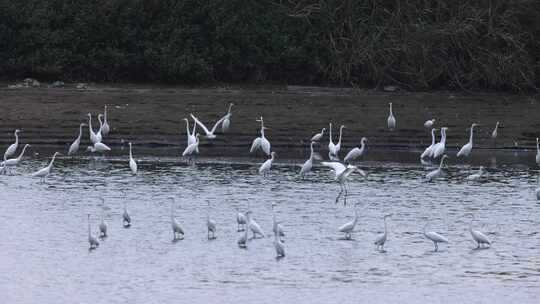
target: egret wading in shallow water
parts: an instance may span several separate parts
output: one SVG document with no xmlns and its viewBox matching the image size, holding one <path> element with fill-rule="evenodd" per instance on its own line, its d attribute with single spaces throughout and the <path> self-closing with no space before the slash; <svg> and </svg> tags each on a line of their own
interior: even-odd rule
<svg viewBox="0 0 540 304">
<path fill-rule="evenodd" d="M 112 150 L 111 149 L 111 148 L 101 142 L 97 142 L 99 143 L 96 143 L 92 146 L 88 146 L 86 150 L 90 152 L 93 153 L 99 152 L 97 153 L 104 153 Z"/>
<path fill-rule="evenodd" d="M 311 139 L 312 142 L 319 142 L 322 138 L 324 135 L 326 129 L 324 128 L 322 128 L 321 132 L 314 135 L 313 136 Z"/>
<path fill-rule="evenodd" d="M 68 150 L 68 156 L 72 156 L 73 154 L 77 153 L 79 149 L 80 143 L 82 136 L 82 130 L 83 126 L 87 126 L 86 124 L 82 123 L 81 123 L 79 127 L 79 134 L 78 136 L 73 142 L 70 146 Z"/>
<path fill-rule="evenodd" d="M 481 232 L 477 230 L 473 230 L 472 228 L 472 224 L 475 219 L 474 214 L 468 214 L 472 217 L 471 218 L 469 225 L 469 231 L 473 239 L 477 244 L 477 245 L 476 249 L 480 249 L 482 247 L 487 246 L 491 247 L 491 243 L 487 236 L 485 235 Z"/>
<path fill-rule="evenodd" d="M 265 237 L 265 235 L 258 223 L 252 218 L 251 217 L 251 210 L 249 210 L 246 212 L 247 222 L 248 228 L 252 231 L 254 240 L 257 236 L 258 235 L 263 238 Z"/>
<path fill-rule="evenodd" d="M 432 156 L 435 160 L 436 159 L 440 157 L 445 153 L 446 133 L 446 131 L 449 129 L 446 127 L 442 127 L 441 130 L 441 138 L 440 142 L 439 142 L 433 146 L 432 151 Z"/>
<path fill-rule="evenodd" d="M 0 165 L 4 166 L 6 169 L 8 168 L 17 166 L 20 162 L 27 148 L 31 146 L 29 144 L 25 144 L 25 145 L 22 150 L 18 157 L 11 159 L 4 160 Z"/>
<path fill-rule="evenodd" d="M 366 137 L 362 137 L 361 140 L 361 144 L 360 148 L 356 147 L 350 150 L 348 154 L 345 156 L 344 161 L 344 162 L 349 163 L 358 158 L 364 155 L 367 139 Z"/>
<path fill-rule="evenodd" d="M 477 173 L 472 174 L 466 177 L 468 178 L 465 178 L 469 181 L 475 181 L 479 180 L 483 178 L 485 172 L 485 168 L 482 166 L 481 165 Z"/>
<path fill-rule="evenodd" d="M 52 157 L 51 161 L 50 162 L 46 167 L 39 170 L 33 173 L 31 176 L 36 177 L 40 177 L 42 181 L 43 180 L 49 175 L 55 159 L 57 155 L 62 155 L 58 152 L 55 152 Z"/>
<path fill-rule="evenodd" d="M 131 225 L 132 220 L 127 208 L 127 203 L 124 199 L 123 206 L 124 208 L 122 217 L 123 219 L 123 224 L 124 228 L 129 228 Z"/>
<path fill-rule="evenodd" d="M 267 138 L 266 139 L 264 130 L 269 129 L 264 126 L 264 121 L 262 115 L 259 120 L 255 120 L 260 122 L 261 123 L 261 127 L 260 132 L 261 136 L 253 140 L 250 150 L 250 153 L 253 153 L 260 149 L 267 155 L 269 156 L 271 152 L 271 145 Z"/>
<path fill-rule="evenodd" d="M 100 233 L 100 237 L 103 238 L 107 237 L 107 229 L 108 227 L 106 222 L 105 221 L 104 216 L 105 202 L 104 198 L 100 197 L 102 204 L 101 221 L 99 227 Z"/>
<path fill-rule="evenodd" d="M 379 235 L 374 243 L 377 247 L 377 250 L 384 251 L 384 245 L 387 240 L 387 218 L 391 216 L 391 214 L 388 214 L 383 217 L 384 223 L 384 233 L 381 235 Z"/>
<path fill-rule="evenodd" d="M 91 250 L 95 249 L 99 246 L 99 242 L 96 237 L 92 235 L 91 231 L 90 218 L 90 214 L 88 214 L 88 235 L 89 249 Z"/>
<path fill-rule="evenodd" d="M 433 118 L 433 119 L 425 121 L 424 126 L 424 127 L 430 129 L 428 128 L 432 128 L 432 127 L 435 122 L 437 120 Z"/>
<path fill-rule="evenodd" d="M 428 239 L 432 241 L 434 245 L 434 250 L 435 252 L 438 251 L 438 243 L 446 243 L 450 242 L 443 236 L 436 232 L 432 231 L 430 231 L 426 232 L 426 227 L 428 226 L 429 222 L 428 222 L 424 225 L 423 232 L 424 236 Z"/>
<path fill-rule="evenodd" d="M 357 204 L 355 204 L 354 209 L 354 217 L 352 221 L 346 223 L 340 227 L 338 229 L 339 232 L 345 233 L 345 239 L 350 240 L 352 235 L 351 235 L 354 230 L 356 225 L 358 221 L 358 213 Z"/>
<path fill-rule="evenodd" d="M 188 161 L 188 164 L 194 164 L 196 156 L 199 152 L 198 145 L 199 147 L 199 135 L 197 132 L 195 143 L 191 144 L 185 148 L 185 149 L 182 154 L 183 157 L 187 157 Z"/>
<path fill-rule="evenodd" d="M 276 220 L 275 209 L 275 203 L 272 203 L 272 214 L 273 226 L 273 230 L 274 234 L 278 236 L 280 241 L 282 241 L 281 237 L 283 237 L 285 236 L 282 225 Z"/>
<path fill-rule="evenodd" d="M 105 105 L 104 108 L 103 122 L 100 128 L 100 133 L 103 135 L 101 136 L 106 136 L 108 135 L 110 131 L 110 127 L 107 120 L 107 105 Z"/>
<path fill-rule="evenodd" d="M 170 197 L 171 203 L 171 226 L 173 233 L 173 241 L 179 240 L 184 238 L 184 232 L 176 218 L 174 217 L 174 213 L 175 201 L 174 197 Z"/>
<path fill-rule="evenodd" d="M 271 152 L 271 158 L 266 160 L 260 167 L 259 170 L 259 174 L 262 174 L 263 176 L 267 176 L 268 173 L 271 169 L 272 164 L 275 158 L 276 154 L 275 152 Z"/>
<path fill-rule="evenodd" d="M 335 203 L 339 203 L 338 202 L 342 194 L 345 193 L 344 204 L 346 204 L 347 194 L 348 196 L 347 183 L 347 179 L 350 174 L 355 171 L 358 171 L 361 175 L 365 177 L 366 175 L 364 171 L 355 166 L 351 165 L 346 166 L 338 162 L 322 162 L 321 165 L 331 168 L 334 172 L 334 180 L 338 181 L 340 185 L 340 192 L 336 198 Z"/>
<path fill-rule="evenodd" d="M 138 169 L 136 161 L 133 159 L 132 152 L 132 144 L 133 143 L 129 142 L 129 165 L 132 172 L 132 174 L 137 174 L 137 171 Z"/>
<path fill-rule="evenodd" d="M 535 159 L 538 166 L 540 166 L 540 149 L 539 138 L 536 138 L 536 149 L 537 147 L 536 159 Z"/>
<path fill-rule="evenodd" d="M 396 128 L 396 120 L 393 114 L 392 103 L 391 101 L 389 104 L 389 115 L 387 121 L 388 128 L 391 132 L 392 131 Z"/>
<path fill-rule="evenodd" d="M 431 134 L 432 140 L 431 145 L 427 147 L 421 155 L 420 157 L 421 159 L 425 158 L 430 157 L 433 155 L 433 150 L 436 144 L 435 143 L 435 134 L 434 132 L 439 129 L 431 129 Z"/>
<path fill-rule="evenodd" d="M 218 126 L 222 123 L 226 116 L 223 117 L 217 121 L 214 125 L 211 130 L 208 130 L 206 126 L 201 122 L 192 114 L 190 114 L 190 115 L 195 122 L 197 124 L 202 128 L 206 135 L 204 136 L 208 139 L 212 140 L 216 138 L 216 135 L 214 134 L 217 129 Z"/>
<path fill-rule="evenodd" d="M 18 133 L 22 131 L 18 129 L 14 130 L 15 142 L 9 146 L 6 150 L 4 154 L 4 160 L 6 160 L 10 157 L 15 154 L 18 148 L 19 140 Z"/>
<path fill-rule="evenodd" d="M 474 127 L 478 126 L 478 124 L 474 123 L 473 123 L 470 128 L 470 135 L 469 142 L 462 147 L 457 154 L 457 157 L 461 157 L 462 156 L 466 157 L 469 156 L 473 148 L 473 137 Z"/>
<path fill-rule="evenodd" d="M 493 131 L 492 130 L 491 138 L 495 140 L 496 140 L 496 139 L 498 135 L 499 120 L 498 122 L 497 120 L 496 125 Z"/>
<path fill-rule="evenodd" d="M 314 156 L 314 151 L 313 147 L 316 142 L 312 141 L 310 145 L 310 157 L 306 160 L 302 166 L 300 171 L 300 175 L 303 177 L 308 173 L 310 172 L 313 166 Z"/>
<path fill-rule="evenodd" d="M 329 159 L 333 161 L 339 161 L 339 154 L 341 146 L 342 135 L 342 131 L 345 126 L 343 125 L 340 126 L 339 136 L 338 143 L 334 144 L 332 140 L 332 125 L 330 122 L 329 133 L 329 142 L 328 146 L 329 152 Z"/>
<path fill-rule="evenodd" d="M 283 243 L 282 240 L 281 240 L 278 232 L 274 232 L 274 245 L 276 252 L 276 258 L 281 258 L 285 257 L 285 248 Z"/>
<path fill-rule="evenodd" d="M 193 129 L 191 134 L 190 132 L 189 127 L 189 120 L 186 118 L 184 118 L 184 119 L 186 123 L 186 130 L 187 142 L 187 146 L 188 146 L 197 142 L 196 133 L 196 129 L 197 125 L 195 122 L 193 125 Z M 198 153 L 198 148 L 196 152 Z"/>
<path fill-rule="evenodd" d="M 228 109 L 228 111 L 224 117 L 222 124 L 222 132 L 225 133 L 227 132 L 230 126 L 230 119 L 232 115 L 231 109 L 234 104 L 232 103 L 230 103 Z"/>
<path fill-rule="evenodd" d="M 440 164 L 438 168 L 430 172 L 426 175 L 427 180 L 430 181 L 431 181 L 442 176 L 443 174 L 443 170 L 444 160 L 449 157 L 447 155 L 443 155 L 440 161 Z"/>
<path fill-rule="evenodd" d="M 207 201 L 208 206 L 207 207 L 207 216 L 206 220 L 207 228 L 207 236 L 208 240 L 214 239 L 216 238 L 215 234 L 216 230 L 216 223 L 212 220 L 210 218 L 210 201 Z"/>
<path fill-rule="evenodd" d="M 93 144 L 100 143 L 102 140 L 102 136 L 100 131 L 97 132 L 97 133 L 93 131 L 92 122 L 91 113 L 89 113 L 87 114 L 88 118 L 88 124 L 90 140 L 92 143 Z"/>
</svg>

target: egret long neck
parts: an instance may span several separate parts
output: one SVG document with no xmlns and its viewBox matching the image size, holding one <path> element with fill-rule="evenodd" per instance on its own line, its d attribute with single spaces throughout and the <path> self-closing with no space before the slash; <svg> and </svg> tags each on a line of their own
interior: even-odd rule
<svg viewBox="0 0 540 304">
<path fill-rule="evenodd" d="M 105 106 L 104 109 L 104 120 L 106 123 L 107 119 L 107 106 Z"/>
<path fill-rule="evenodd" d="M 80 141 L 82 136 L 82 127 L 84 126 L 80 125 L 79 136 L 78 134 L 77 140 Z"/>
<path fill-rule="evenodd" d="M 330 122 L 329 127 L 329 139 L 331 143 L 333 141 L 332 136 L 332 125 Z"/>
<path fill-rule="evenodd" d="M 313 159 L 314 158 L 314 154 L 313 143 L 311 143 L 310 148 L 311 153 L 310 154 L 310 159 Z"/>
<path fill-rule="evenodd" d="M 188 137 L 192 134 L 190 134 L 189 122 L 186 118 L 185 123 L 186 121 L 186 133 Z"/>
<path fill-rule="evenodd" d="M 446 131 L 447 130 L 443 129 L 441 131 L 441 137 L 442 135 L 441 142 L 441 143 L 445 144 L 446 140 Z"/>
<path fill-rule="evenodd" d="M 439 169 L 442 169 L 444 163 L 445 157 L 442 157 L 441 160 L 440 164 Z"/>
<path fill-rule="evenodd" d="M 132 158 L 132 146 L 130 143 L 129 148 L 129 154 L 131 160 Z"/>
<path fill-rule="evenodd" d="M 470 135 L 469 143 L 470 142 L 472 145 L 473 141 L 473 136 L 474 126 L 471 126 Z"/>
<path fill-rule="evenodd" d="M 20 155 L 16 158 L 20 160 L 23 156 L 27 147 L 29 146 L 25 145 L 22 150 L 20 154 Z"/>
<path fill-rule="evenodd" d="M 16 146 L 17 145 L 19 140 L 18 136 L 18 132 L 14 132 L 16 133 L 14 134 L 16 139 L 15 142 Z"/>
<path fill-rule="evenodd" d="M 54 162 L 55 158 L 57 154 L 55 153 L 52 158 L 48 166 L 48 168 L 51 168 Z"/>
<path fill-rule="evenodd" d="M 432 145 L 436 144 L 435 143 L 435 132 L 434 134 L 435 129 L 433 129 L 431 130 L 432 140 Z"/>
<path fill-rule="evenodd" d="M 342 135 L 342 131 L 343 127 L 340 127 L 340 130 L 338 143 L 341 143 Z"/>
<path fill-rule="evenodd" d="M 93 129 L 92 124 L 91 115 L 88 116 L 88 117 L 89 133 L 91 134 L 93 133 Z"/>
<path fill-rule="evenodd" d="M 390 106 L 389 110 L 390 114 L 390 116 L 393 116 L 392 105 L 390 102 L 389 106 Z"/>
</svg>

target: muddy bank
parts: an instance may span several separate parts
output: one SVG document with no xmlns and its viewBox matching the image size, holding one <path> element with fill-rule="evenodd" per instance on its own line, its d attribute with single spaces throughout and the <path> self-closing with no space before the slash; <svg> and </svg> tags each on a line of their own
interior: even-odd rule
<svg viewBox="0 0 540 304">
<path fill-rule="evenodd" d="M 259 133 L 259 123 L 255 121 L 262 114 L 268 127 L 267 136 L 281 157 L 304 158 L 312 135 L 331 122 L 335 125 L 334 140 L 338 137 L 337 127 L 342 124 L 346 126 L 343 133 L 342 156 L 364 136 L 368 138 L 371 152 L 396 150 L 419 151 L 431 142 L 429 132 L 423 125 L 425 119 L 436 118 L 436 126 L 449 126 L 447 146 L 457 148 L 468 141 L 468 128 L 472 122 L 480 122 L 475 138 L 475 149 L 529 149 L 534 148 L 536 138 L 540 133 L 540 103 L 538 97 L 491 94 L 463 95 L 452 93 L 386 93 L 362 92 L 346 89 L 295 87 L 257 87 L 248 89 L 226 88 L 199 88 L 195 89 L 171 87 L 127 86 L 116 87 L 98 86 L 85 91 L 72 88 L 40 88 L 8 89 L 3 84 L 0 93 L 0 144 L 4 150 L 13 140 L 13 129 L 22 127 L 21 142 L 33 144 L 35 151 L 41 149 L 66 149 L 78 133 L 78 123 L 86 121 L 86 113 L 101 113 L 105 104 L 109 105 L 109 122 L 113 130 L 105 142 L 114 148 L 122 147 L 122 142 L 131 141 L 138 147 L 144 148 L 144 154 L 180 154 L 186 143 L 184 118 L 193 113 L 210 126 L 225 113 L 229 102 L 235 102 L 230 131 L 224 136 L 220 136 L 212 143 L 205 139 L 200 142 L 205 156 L 247 156 L 251 142 Z M 393 102 L 398 129 L 393 132 L 387 131 L 388 102 Z M 501 122 L 496 143 L 489 137 L 497 120 Z M 326 154 L 328 139 L 324 137 L 321 154 Z M 83 146 L 89 142 L 86 128 L 83 139 Z M 93 120 L 94 128 L 98 120 Z"/>
</svg>

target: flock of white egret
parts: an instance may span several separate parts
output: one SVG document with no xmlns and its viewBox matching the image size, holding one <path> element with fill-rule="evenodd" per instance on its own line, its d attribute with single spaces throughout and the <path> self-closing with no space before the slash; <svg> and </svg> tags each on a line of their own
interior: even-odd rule
<svg viewBox="0 0 540 304">
<path fill-rule="evenodd" d="M 340 184 L 340 191 L 335 200 L 336 204 L 342 196 L 346 205 L 348 192 L 347 179 L 354 171 L 365 177 L 367 173 L 351 163 L 365 154 L 368 139 L 362 136 L 361 145 L 350 150 L 341 162 L 340 153 L 344 125 L 339 126 L 339 135 L 337 143 L 333 143 L 332 124 L 330 122 L 328 131 L 329 135 L 328 152 L 329 161 L 324 161 L 314 150 L 314 146 L 323 140 L 327 128 L 322 128 L 321 132 L 312 136 L 310 144 L 310 156 L 301 166 L 299 173 L 302 178 L 311 171 L 315 161 L 321 160 L 320 164 L 331 169 L 335 180 Z M 193 121 L 192 128 L 188 118 L 184 119 L 186 123 L 187 144 L 182 154 L 191 164 L 200 152 L 198 127 L 204 131 L 204 139 L 213 140 L 218 136 L 217 132 L 225 133 L 230 128 L 233 104 L 230 103 L 226 114 L 217 121 L 210 130 L 194 115 L 189 114 Z M 69 147 L 67 156 L 78 154 L 84 127 L 88 127 L 91 145 L 85 150 L 94 153 L 104 153 L 111 150 L 104 142 L 111 130 L 107 117 L 107 105 L 103 114 L 98 114 L 99 128 L 97 133 L 92 126 L 92 114 L 88 112 L 88 123 L 80 123 L 77 137 Z M 443 175 L 444 161 L 449 157 L 446 153 L 446 135 L 447 127 L 440 127 L 441 139 L 436 143 L 435 132 L 439 129 L 433 128 L 437 119 L 431 119 L 424 122 L 424 128 L 431 129 L 431 144 L 420 154 L 420 159 L 440 160 L 440 164 L 436 169 L 426 174 L 426 180 L 431 181 Z M 238 212 L 236 220 L 238 231 L 243 231 L 237 241 L 239 247 L 246 249 L 250 240 L 267 236 L 251 215 L 249 204 L 247 212 Z M 264 176 L 268 175 L 276 158 L 277 154 L 272 150 L 270 141 L 266 138 L 264 121 L 262 116 L 256 121 L 260 122 L 260 136 L 255 138 L 251 144 L 250 153 L 261 152 L 269 158 L 260 165 L 258 172 Z M 4 154 L 4 160 L 0 165 L 0 172 L 8 172 L 20 163 L 29 144 L 25 144 L 17 157 L 12 158 L 18 150 L 20 129 L 14 131 L 15 142 L 8 147 Z M 283 239 L 285 235 L 282 225 L 277 219 L 272 204 L 274 245 L 278 259 L 285 256 L 285 248 Z M 93 236 L 90 221 L 90 214 L 88 214 L 88 241 L 91 250 L 99 246 L 99 238 L 107 237 L 107 224 L 102 213 L 99 228 L 99 237 Z M 468 228 L 472 238 L 477 244 L 478 248 L 492 245 L 486 234 L 472 228 L 472 223 L 475 219 L 473 214 Z M 184 238 L 184 231 L 174 214 L 175 199 L 171 196 L 171 225 L 174 241 Z M 471 123 L 469 140 L 459 151 L 455 157 L 468 157 L 473 149 L 474 130 L 479 124 Z M 423 228 L 423 235 L 434 244 L 434 250 L 438 251 L 438 244 L 449 242 L 444 236 L 434 231 L 426 231 L 428 223 Z M 348 240 L 357 225 L 359 213 L 355 204 L 353 220 L 336 229 L 345 235 Z M 384 223 L 384 233 L 378 236 L 374 243 L 382 252 L 388 236 L 386 221 L 392 214 L 388 214 L 383 217 Z M 208 212 L 206 221 L 209 240 L 216 238 L 217 223 L 210 218 L 210 203 L 208 203 Z M 44 180 L 50 173 L 55 159 L 59 152 L 55 152 L 47 166 L 31 174 Z M 389 103 L 388 129 L 393 132 L 397 127 L 397 120 L 392 109 L 392 103 Z M 137 175 L 138 167 L 132 153 L 132 143 L 129 141 L 129 167 L 132 173 Z M 122 217 L 124 227 L 130 227 L 132 221 L 125 202 Z M 484 167 L 480 167 L 478 172 L 468 176 L 466 180 L 479 180 L 485 175 Z M 536 162 L 540 167 L 540 145 L 537 137 L 537 147 Z M 497 136 L 498 121 L 491 135 L 494 140 Z M 535 191 L 536 196 L 540 201 L 540 186 Z M 252 231 L 252 238 L 249 238 L 248 231 Z M 103 206 L 105 201 L 101 197 Z"/>
</svg>

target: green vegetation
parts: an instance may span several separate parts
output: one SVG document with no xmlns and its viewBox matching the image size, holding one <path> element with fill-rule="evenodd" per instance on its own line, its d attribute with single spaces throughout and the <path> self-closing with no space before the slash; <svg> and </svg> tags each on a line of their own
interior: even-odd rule
<svg viewBox="0 0 540 304">
<path fill-rule="evenodd" d="M 303 84 L 330 84 L 375 87 L 393 84 L 412 90 L 445 88 L 456 89 L 534 90 L 540 86 L 540 0 L 478 0 L 474 1 L 420 0 L 371 0 L 270 1 L 238 0 L 177 1 L 169 0 L 97 0 L 77 1 L 55 0 L 0 0 L 0 77 L 7 79 L 30 77 L 54 80 L 131 81 L 153 81 L 179 83 L 222 82 L 273 82 Z"/>
</svg>

